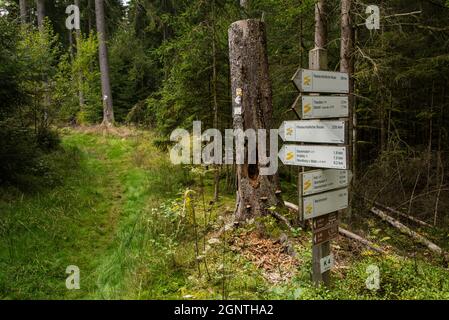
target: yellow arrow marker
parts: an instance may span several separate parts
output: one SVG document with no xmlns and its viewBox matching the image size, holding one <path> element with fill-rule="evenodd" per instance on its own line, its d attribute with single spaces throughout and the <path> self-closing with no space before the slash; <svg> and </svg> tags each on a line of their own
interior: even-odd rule
<svg viewBox="0 0 449 320">
<path fill-rule="evenodd" d="M 311 80 L 310 76 L 304 76 L 304 85 L 305 85 L 309 86 L 311 82 Z"/>
<path fill-rule="evenodd" d="M 287 128 L 287 135 L 289 135 L 289 136 L 293 134 L 293 128 Z"/>
<path fill-rule="evenodd" d="M 294 153 L 292 152 L 288 152 L 286 156 L 286 160 L 292 160 L 294 157 Z"/>
<path fill-rule="evenodd" d="M 308 180 L 304 182 L 304 191 L 308 190 L 312 185 L 312 182 L 309 180 Z"/>
<path fill-rule="evenodd" d="M 313 212 L 313 206 L 314 205 L 310 204 L 306 206 L 306 213 L 307 215 L 311 215 Z"/>
<path fill-rule="evenodd" d="M 311 105 L 310 104 L 306 104 L 303 109 L 304 113 L 307 113 L 311 111 L 312 109 Z"/>
</svg>

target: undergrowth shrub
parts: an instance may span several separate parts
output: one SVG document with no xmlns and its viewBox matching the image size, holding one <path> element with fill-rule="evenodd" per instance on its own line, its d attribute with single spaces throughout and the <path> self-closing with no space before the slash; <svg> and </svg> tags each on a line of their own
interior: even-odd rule
<svg viewBox="0 0 449 320">
<path fill-rule="evenodd" d="M 33 133 L 30 129 L 19 126 L 16 124 L 9 121 L 0 122 L 0 136 L 2 137 L 0 140 L 0 184 L 12 183 L 13 184 L 17 182 L 17 175 L 26 173 L 30 168 L 36 164 L 37 158 L 41 155 L 41 151 L 38 147 Z"/>
<path fill-rule="evenodd" d="M 68 168 L 76 167 L 79 159 L 79 151 L 70 149 L 65 150 L 60 147 L 60 138 L 58 133 L 50 129 L 44 129 L 35 134 L 34 130 L 23 126 L 12 120 L 0 122 L 0 167 L 0 186 L 9 186 L 16 187 L 23 191 L 35 191 L 42 187 L 50 187 L 62 183 L 63 178 L 66 174 Z"/>
<path fill-rule="evenodd" d="M 48 128 L 46 128 L 41 130 L 37 133 L 36 138 L 37 143 L 40 148 L 46 151 L 50 151 L 55 149 L 60 146 L 61 140 L 59 134 L 55 131 Z"/>
</svg>

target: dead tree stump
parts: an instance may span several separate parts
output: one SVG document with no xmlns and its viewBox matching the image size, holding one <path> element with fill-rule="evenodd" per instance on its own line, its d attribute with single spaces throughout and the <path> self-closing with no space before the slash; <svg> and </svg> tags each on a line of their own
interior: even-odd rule
<svg viewBox="0 0 449 320">
<path fill-rule="evenodd" d="M 265 25 L 262 21 L 252 19 L 234 22 L 229 29 L 229 41 L 233 114 L 233 120 L 234 130 L 239 129 L 243 130 L 252 129 L 267 129 L 267 150 L 269 150 L 269 130 L 272 124 L 272 89 L 269 77 Z M 280 192 L 278 174 L 270 175 L 260 175 L 261 164 L 257 155 L 257 164 L 248 164 L 247 146 L 245 146 L 245 163 L 237 165 L 238 191 L 237 190 L 236 217 L 240 221 L 268 213 L 267 209 L 273 206 L 278 208 L 284 206 Z M 256 148 L 256 155 L 259 150 Z"/>
</svg>

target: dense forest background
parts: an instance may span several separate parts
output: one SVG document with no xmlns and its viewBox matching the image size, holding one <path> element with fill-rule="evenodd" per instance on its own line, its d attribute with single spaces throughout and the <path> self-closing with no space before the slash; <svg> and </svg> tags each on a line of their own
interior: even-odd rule
<svg viewBox="0 0 449 320">
<path fill-rule="evenodd" d="M 121 1 L 105 1 L 107 34 L 110 60 L 110 74 L 116 123 L 155 128 L 159 134 L 159 145 L 166 146 L 170 132 L 177 127 L 189 128 L 194 120 L 202 120 L 205 127 L 232 128 L 231 113 L 227 29 L 233 21 L 247 17 L 263 18 L 267 25 L 270 70 L 273 86 L 275 123 L 294 118 L 289 109 L 297 94 L 289 79 L 299 66 L 308 67 L 308 50 L 313 49 L 314 1 L 310 0 L 253 0 L 248 10 L 243 10 L 238 1 L 170 1 L 132 1 L 126 6 Z M 357 126 L 357 167 L 363 194 L 370 187 L 383 190 L 382 196 L 406 201 L 416 183 L 415 193 L 431 193 L 434 202 L 416 209 L 423 214 L 434 215 L 435 221 L 439 220 L 437 211 L 445 212 L 447 208 L 436 198 L 446 198 L 448 127 L 449 50 L 448 3 L 435 0 L 409 1 L 373 1 L 381 8 L 381 29 L 369 31 L 365 26 L 365 3 L 356 0 L 354 7 L 355 49 L 352 55 L 355 62 L 355 87 Z M 36 29 L 35 1 L 28 1 L 27 25 L 20 25 L 19 1 L 2 1 L 3 12 L 1 19 L 1 124 L 2 138 L 1 182 L 9 183 L 20 178 L 33 158 L 34 149 L 48 149 L 57 143 L 57 135 L 51 132 L 51 126 L 100 124 L 102 117 L 102 105 L 94 1 L 80 1 L 81 17 L 81 35 L 77 42 L 75 33 L 65 28 L 65 9 L 71 1 L 46 1 L 46 22 L 43 32 Z M 329 38 L 328 45 L 330 70 L 339 70 L 340 18 L 339 1 L 331 3 L 328 19 Z M 232 177 L 233 173 L 223 170 Z"/>
<path fill-rule="evenodd" d="M 232 22 L 246 18 L 259 18 L 266 22 L 269 64 L 273 90 L 275 128 L 284 120 L 296 119 L 290 109 L 298 94 L 290 79 L 299 67 L 308 68 L 308 53 L 314 46 L 314 0 L 252 0 L 248 8 L 243 10 L 238 0 L 131 0 L 126 4 L 118 0 L 106 0 L 105 15 L 115 127 L 129 126 L 155 133 L 153 144 L 160 150 L 166 150 L 171 132 L 178 127 L 191 128 L 193 120 L 201 120 L 204 128 L 232 129 L 232 115 L 228 47 L 228 28 Z M 369 2 L 357 0 L 353 4 L 354 50 L 351 54 L 355 64 L 355 108 L 357 120 L 357 150 L 353 205 L 357 214 L 345 217 L 347 223 L 357 226 L 367 217 L 361 213 L 366 207 L 366 201 L 379 201 L 439 228 L 447 228 L 449 218 L 449 0 L 374 0 Z M 3 190 L 13 190 L 14 194 L 30 193 L 61 183 L 57 173 L 62 165 L 49 156 L 61 146 L 61 127 L 93 127 L 102 123 L 103 109 L 94 0 L 80 0 L 81 32 L 70 31 L 65 27 L 66 8 L 72 1 L 45 1 L 45 20 L 41 28 L 37 28 L 36 1 L 27 0 L 26 23 L 21 20 L 19 1 L 0 1 L 0 184 Z M 328 42 L 329 70 L 340 71 L 340 1 L 330 1 L 328 20 Z M 235 194 L 235 170 L 232 166 L 219 169 L 219 194 Z M 288 197 L 296 201 L 295 189 L 298 170 L 283 166 L 280 174 Z M 381 30 L 367 30 L 365 7 L 374 3 L 381 8 Z"/>
</svg>

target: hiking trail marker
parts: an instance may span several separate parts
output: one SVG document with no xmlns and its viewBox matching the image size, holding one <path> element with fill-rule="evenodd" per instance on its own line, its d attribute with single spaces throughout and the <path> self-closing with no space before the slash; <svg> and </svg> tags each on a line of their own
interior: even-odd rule
<svg viewBox="0 0 449 320">
<path fill-rule="evenodd" d="M 299 121 L 284 121 L 279 129 L 279 134 L 284 141 L 295 142 L 324 143 L 331 143 L 344 144 L 346 141 L 346 121 L 332 121 L 310 120 L 301 120 Z"/>
<path fill-rule="evenodd" d="M 313 119 L 338 118 L 347 118 L 349 115 L 349 98 L 346 96 L 310 96 L 304 95 L 298 97 L 293 106 L 293 108 L 300 110 L 299 114 L 302 120 Z"/>
<path fill-rule="evenodd" d="M 339 169 L 344 170 L 348 169 L 348 151 L 347 147 L 314 145 L 284 145 L 279 152 L 279 157 L 284 164 L 307 167 L 322 168 Z"/>
<path fill-rule="evenodd" d="M 320 259 L 320 265 L 321 273 L 327 272 L 327 271 L 331 270 L 331 269 L 334 265 L 334 258 L 332 254 L 330 255 Z"/>
<path fill-rule="evenodd" d="M 330 249 L 330 241 L 338 235 L 339 230 L 338 211 L 349 207 L 349 186 L 351 178 L 349 147 L 347 146 L 349 133 L 348 123 L 349 119 L 349 75 L 346 73 L 305 69 L 299 68 L 291 80 L 301 93 L 294 103 L 292 109 L 301 120 L 295 121 L 284 121 L 279 130 L 281 138 L 286 142 L 294 142 L 298 144 L 284 144 L 279 153 L 279 158 L 286 165 L 302 166 L 302 171 L 298 179 L 299 211 L 299 219 L 305 227 L 305 221 L 312 219 L 312 266 L 312 278 L 316 285 L 323 281 L 326 286 L 330 284 L 330 271 L 334 264 L 334 259 Z M 317 47 L 310 52 L 310 67 L 314 69 L 320 67 L 327 68 L 326 50 Z M 309 171 L 305 168 L 317 168 L 321 169 Z"/>
<path fill-rule="evenodd" d="M 303 215 L 305 220 L 314 218 L 322 216 L 340 210 L 348 208 L 348 188 L 341 189 L 327 192 L 305 197 L 303 199 Z"/>
<path fill-rule="evenodd" d="M 338 224 L 335 224 L 320 230 L 314 231 L 313 236 L 313 245 L 318 245 L 331 240 L 338 236 Z"/>
<path fill-rule="evenodd" d="M 304 69 L 300 68 L 295 74 L 292 79 L 292 80 L 300 92 L 305 93 L 328 93 L 349 94 L 349 77 L 347 73 L 313 70 Z"/>
<path fill-rule="evenodd" d="M 317 230 L 325 228 L 329 226 L 338 222 L 338 214 L 337 212 L 333 212 L 333 213 L 323 216 L 312 219 L 312 230 Z"/>
<path fill-rule="evenodd" d="M 309 171 L 302 173 L 302 192 L 303 196 L 305 196 L 327 191 L 339 188 L 347 187 L 351 179 L 351 172 L 348 170 L 334 170 L 331 169 L 327 170 L 317 170 Z"/>
</svg>

